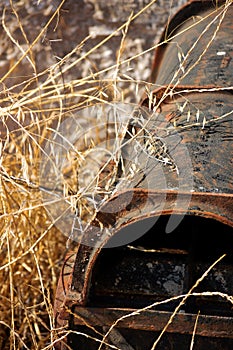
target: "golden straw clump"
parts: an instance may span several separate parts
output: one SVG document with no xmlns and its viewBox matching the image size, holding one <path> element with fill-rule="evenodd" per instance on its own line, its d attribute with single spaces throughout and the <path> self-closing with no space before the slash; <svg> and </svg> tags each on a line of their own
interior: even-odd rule
<svg viewBox="0 0 233 350">
<path fill-rule="evenodd" d="M 153 52 L 154 35 L 149 37 L 147 45 L 143 35 L 135 39 L 130 31 L 131 23 L 138 21 L 139 27 L 153 12 L 156 1 L 152 1 L 144 7 L 137 3 L 134 13 L 129 6 L 122 6 L 120 20 L 114 9 L 114 5 L 109 7 L 110 29 L 101 25 L 104 9 L 94 3 L 82 1 L 82 6 L 73 0 L 39 1 L 3 0 L 0 5 L 1 22 L 0 37 L 1 46 L 0 53 L 0 235 L 1 239 L 0 280 L 0 349 L 52 349 L 57 337 L 53 314 L 54 299 L 59 275 L 67 250 L 67 233 L 59 231 L 46 210 L 42 199 L 40 185 L 40 167 L 45 145 L 51 135 L 65 118 L 75 114 L 81 107 L 116 100 L 122 102 L 138 102 L 149 75 L 151 60 L 150 52 L 143 53 L 149 46 Z M 69 187 L 68 196 L 76 185 L 68 180 Z M 77 170 L 71 169 L 71 176 Z M 75 167 L 79 166 L 75 158 Z M 78 205 L 82 207 L 82 201 Z"/>
</svg>

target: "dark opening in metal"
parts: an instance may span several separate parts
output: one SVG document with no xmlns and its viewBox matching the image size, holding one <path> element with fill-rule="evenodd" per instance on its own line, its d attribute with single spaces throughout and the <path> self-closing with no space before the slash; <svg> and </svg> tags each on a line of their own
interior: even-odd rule
<svg viewBox="0 0 233 350">
<path fill-rule="evenodd" d="M 98 349 L 103 336 L 116 321 L 123 316 L 122 320 L 113 328 L 105 340 L 107 344 L 111 344 L 122 350 L 139 350 L 150 349 L 171 316 L 181 299 L 172 298 L 187 293 L 197 280 L 221 255 L 227 254 L 208 274 L 202 282 L 194 290 L 199 296 L 189 297 L 179 311 L 156 347 L 157 350 L 189 349 L 195 323 L 199 314 L 195 338 L 195 345 L 198 350 L 227 350 L 233 348 L 233 312 L 232 303 L 224 296 L 233 294 L 233 231 L 231 227 L 222 224 L 214 220 L 200 217 L 186 216 L 177 229 L 169 234 L 164 233 L 168 217 L 162 215 L 153 227 L 141 238 L 128 245 L 116 248 L 103 249 L 99 255 L 93 270 L 89 298 L 86 306 L 74 306 L 72 310 L 74 317 L 70 319 L 70 328 L 78 333 L 69 334 L 68 341 L 72 349 Z M 139 309 L 157 302 L 152 308 L 138 312 Z M 101 349 L 110 349 L 109 345 L 104 344 Z M 126 317 L 133 311 L 135 316 Z M 163 302 L 169 299 L 174 299 L 168 302 Z M 210 291 L 209 295 L 203 294 Z"/>
<path fill-rule="evenodd" d="M 186 216 L 175 230 L 168 234 L 164 232 L 168 218 L 167 216 L 161 216 L 156 223 L 144 236 L 125 246 L 116 248 L 103 249 L 98 258 L 93 271 L 90 293 L 89 305 L 111 307 L 131 307 L 136 308 L 145 306 L 156 301 L 161 301 L 169 298 L 187 293 L 190 289 L 209 267 L 213 263 L 225 253 L 226 257 L 213 268 L 202 282 L 195 289 L 195 293 L 210 292 L 216 292 L 233 295 L 233 232 L 232 228 L 214 220 L 196 216 Z M 184 307 L 184 311 L 195 313 L 199 311 L 203 314 L 214 315 L 233 315 L 232 305 L 225 299 L 220 296 L 203 296 L 191 297 Z M 156 309 L 173 311 L 178 300 L 156 306 Z"/>
</svg>

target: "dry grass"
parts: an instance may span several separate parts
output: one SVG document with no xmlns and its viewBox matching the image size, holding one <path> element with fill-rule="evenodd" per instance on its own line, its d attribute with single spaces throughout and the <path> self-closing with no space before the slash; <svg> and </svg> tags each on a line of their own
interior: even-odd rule
<svg viewBox="0 0 233 350">
<path fill-rule="evenodd" d="M 57 31 L 61 30 L 60 15 L 66 13 L 61 10 L 62 6 L 69 11 L 63 0 L 55 3 L 36 1 L 32 6 L 31 2 L 10 1 L 0 5 L 2 18 L 1 39 L 4 49 L 1 58 L 1 90 L 0 99 L 1 103 L 0 184 L 0 212 L 1 260 L 0 277 L 2 282 L 0 289 L 0 349 L 36 349 L 51 348 L 56 336 L 53 314 L 53 303 L 59 274 L 66 252 L 67 235 L 63 235 L 54 225 L 44 208 L 39 187 L 39 167 L 45 141 L 50 135 L 50 127 L 55 128 L 64 117 L 82 106 L 111 99 L 116 97 L 121 100 L 132 94 L 133 89 L 129 87 L 128 79 L 132 80 L 134 85 L 141 85 L 128 76 L 121 78 L 117 88 L 117 82 L 120 72 L 120 61 L 129 24 L 133 16 L 117 30 L 98 43 L 89 43 L 90 38 L 85 37 L 60 58 L 55 56 L 54 52 L 60 40 L 56 38 Z M 102 60 L 99 69 L 96 62 L 107 49 L 105 43 L 110 41 L 116 35 L 120 35 L 120 49 L 116 59 L 109 56 Z M 141 68 L 147 70 L 142 77 L 148 76 L 148 56 L 145 65 L 140 60 Z M 70 36 L 70 26 L 65 29 Z M 135 51 L 135 45 L 130 41 L 131 46 Z M 123 91 L 121 85 L 125 86 Z M 137 44 L 141 51 L 141 46 Z"/>
<path fill-rule="evenodd" d="M 1 54 L 0 69 L 1 78 L 0 107 L 0 221 L 1 251 L 0 278 L 1 282 L 0 293 L 0 349 L 51 349 L 57 337 L 53 316 L 53 302 L 59 274 L 67 248 L 67 236 L 58 230 L 46 211 L 41 197 L 40 184 L 40 163 L 45 143 L 51 135 L 51 129 L 55 129 L 66 117 L 76 113 L 82 107 L 101 102 L 108 104 L 113 101 L 138 103 L 144 89 L 150 91 L 149 74 L 152 54 L 154 47 L 144 47 L 140 40 L 136 42 L 132 39 L 128 39 L 131 23 L 138 20 L 156 2 L 153 1 L 129 16 L 127 20 L 111 33 L 99 42 L 85 36 L 64 55 L 59 57 L 54 53 L 53 42 L 59 53 L 60 39 L 56 37 L 56 33 L 66 29 L 69 37 L 71 27 L 60 27 L 60 18 L 65 2 L 35 1 L 32 6 L 30 1 L 13 1 L 1 3 L 2 26 L 0 35 L 4 50 Z M 115 57 L 108 53 L 112 41 L 117 48 Z M 37 11 L 41 13 L 44 22 L 38 22 Z M 46 44 L 49 36 L 50 45 Z"/>
</svg>

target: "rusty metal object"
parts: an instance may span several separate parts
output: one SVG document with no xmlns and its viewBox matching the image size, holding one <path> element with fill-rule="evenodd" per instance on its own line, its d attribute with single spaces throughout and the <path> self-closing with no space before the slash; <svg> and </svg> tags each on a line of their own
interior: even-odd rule
<svg viewBox="0 0 233 350">
<path fill-rule="evenodd" d="M 213 3 L 209 1 L 190 1 L 182 10 L 176 14 L 163 33 L 161 40 L 161 44 L 156 50 L 151 82 L 155 82 L 158 86 L 171 84 L 171 81 L 174 76 L 173 84 L 177 83 L 182 86 L 192 86 L 197 88 L 199 86 L 221 86 L 226 88 L 231 86 L 232 57 L 232 43 L 231 39 L 232 21 L 232 11 L 230 5 L 226 9 L 225 1 L 219 1 L 215 8 Z"/>
<path fill-rule="evenodd" d="M 233 136 L 232 131 L 233 121 L 231 88 L 233 84 L 231 72 L 233 68 L 232 20 L 233 6 L 226 2 L 218 2 L 218 6 L 214 6 L 212 1 L 199 1 L 193 0 L 178 12 L 164 32 L 161 42 L 170 37 L 175 37 L 160 46 L 156 53 L 152 76 L 152 81 L 155 85 L 153 96 L 157 106 L 156 123 L 175 127 L 182 143 L 186 145 L 193 165 L 193 189 L 188 208 L 184 207 L 190 192 L 176 190 L 177 173 L 171 170 L 171 165 L 164 166 L 164 171 L 168 185 L 164 190 L 159 182 L 157 188 L 143 186 L 143 176 L 137 179 L 136 186 L 124 188 L 124 182 L 120 182 L 119 191 L 101 209 L 87 234 L 96 243 L 91 247 L 79 244 L 69 277 L 61 275 L 61 279 L 69 279 L 67 283 L 60 283 L 57 298 L 63 301 L 54 307 L 58 325 L 67 322 L 67 327 L 74 332 L 67 339 L 67 344 L 59 344 L 58 349 L 74 348 L 85 349 L 98 349 L 104 337 L 103 348 L 108 349 L 113 345 L 121 349 L 149 349 L 169 320 L 179 302 L 175 297 L 187 293 L 213 262 L 222 254 L 226 253 L 227 257 L 210 271 L 207 278 L 194 290 L 198 294 L 190 297 L 169 326 L 156 349 L 189 348 L 195 322 L 197 320 L 195 343 L 196 349 L 203 350 L 207 348 L 227 350 L 233 347 L 232 277 L 233 273 L 233 178 L 231 173 L 232 165 Z M 115 237 L 131 225 L 145 225 L 150 220 L 161 215 L 158 221 L 145 236 L 135 241 L 133 245 L 119 248 L 102 249 L 109 241 L 109 236 L 105 234 L 100 238 L 98 234 L 102 228 L 115 227 Z M 187 213 L 180 226 L 175 229 L 173 235 L 164 235 L 164 227 L 170 214 L 178 217 Z M 142 100 L 142 106 L 151 107 L 152 103 L 147 96 Z M 154 119 L 150 118 L 146 127 L 153 133 Z M 104 335 L 114 322 L 115 326 L 106 339 Z M 153 307 L 141 309 L 154 303 Z M 207 290 L 213 295 L 204 294 Z M 192 54 L 187 54 L 191 47 Z M 167 198 L 164 205 L 164 194 Z M 185 177 L 185 173 L 178 176 Z"/>
<path fill-rule="evenodd" d="M 66 306 L 64 302 L 66 301 L 66 293 L 70 287 L 71 285 L 71 279 L 73 272 L 73 267 L 75 260 L 75 253 L 73 252 L 69 252 L 65 259 L 58 283 L 57 287 L 56 292 L 54 307 L 54 315 L 56 326 L 61 329 L 66 329 L 68 325 L 70 316 L 70 311 Z M 62 348 L 66 347 L 67 342 L 67 338 L 66 337 L 61 341 L 59 343 L 59 348 L 63 349 Z"/>
<path fill-rule="evenodd" d="M 156 84 L 158 88 L 164 86 L 200 89 L 202 87 L 212 88 L 217 87 L 221 87 L 225 89 L 232 86 L 232 81 L 233 57 L 231 33 L 232 31 L 232 7 L 229 2 L 227 8 L 224 1 L 219 1 L 215 8 L 212 1 L 190 1 L 182 10 L 176 14 L 163 33 L 161 40 L 161 44 L 156 50 L 152 72 L 151 81 Z"/>
<path fill-rule="evenodd" d="M 151 79 L 155 85 L 154 98 L 159 106 L 161 115 L 175 126 L 184 143 L 188 148 L 193 164 L 194 188 L 193 201 L 197 193 L 199 193 L 199 200 L 192 206 L 200 209 L 200 215 L 209 217 L 209 209 L 202 204 L 208 202 L 212 193 L 216 193 L 215 207 L 210 210 L 216 214 L 215 219 L 225 222 L 228 212 L 232 212 L 232 203 L 218 217 L 219 209 L 225 201 L 222 196 L 227 195 L 232 199 L 233 182 L 230 172 L 232 161 L 232 91 L 233 47 L 231 35 L 232 31 L 232 21 L 233 7 L 230 2 L 220 1 L 216 6 L 210 1 L 198 1 L 194 0 L 185 5 L 172 19 L 161 38 L 161 43 L 156 50 Z M 148 106 L 149 102 L 146 97 L 142 103 Z M 232 219 L 226 223 L 232 226 Z"/>
<path fill-rule="evenodd" d="M 177 306 L 177 300 L 172 300 L 174 296 L 184 295 L 193 284 L 196 279 L 208 268 L 209 262 L 215 258 L 211 251 L 221 246 L 222 239 L 225 240 L 225 246 L 232 247 L 233 241 L 230 226 L 217 226 L 215 221 L 200 222 L 199 228 L 197 218 L 189 216 L 195 221 L 186 221 L 186 227 L 181 227 L 174 237 L 176 242 L 169 242 L 170 237 L 166 237 L 167 242 L 163 241 L 162 235 L 152 242 L 152 237 L 157 232 L 152 230 L 146 241 L 140 243 L 145 247 L 130 247 L 106 249 L 98 252 L 93 257 L 91 248 L 81 246 L 75 260 L 69 282 L 62 285 L 66 288 L 65 297 L 57 315 L 57 325 L 67 322 L 67 327 L 75 333 L 68 336 L 68 345 L 75 349 L 78 344 L 81 349 L 97 349 L 100 344 L 82 335 L 86 334 L 101 341 L 102 336 L 114 322 L 123 317 L 117 325 L 116 329 L 119 333 L 114 341 L 110 336 L 105 341 L 121 348 L 122 341 L 121 337 L 127 329 L 132 331 L 121 349 L 127 349 L 127 342 L 133 346 L 133 340 L 142 331 L 147 332 L 147 342 L 140 341 L 141 348 L 148 345 L 148 338 L 155 339 L 167 323 L 172 314 L 172 310 Z M 199 344 L 197 349 L 203 349 L 215 339 L 214 349 L 228 349 L 233 343 L 232 337 L 233 321 L 232 301 L 222 299 L 220 295 L 232 295 L 233 275 L 233 258 L 213 269 L 204 283 L 195 291 L 201 293 L 187 302 L 182 308 L 181 313 L 177 313 L 167 331 L 166 336 L 161 343 L 159 349 L 171 349 L 163 344 L 168 337 L 174 346 L 178 346 L 180 341 L 184 342 L 182 349 L 186 349 L 194 326 L 198 311 L 202 310 L 199 317 L 195 344 Z M 189 226 L 195 227 L 197 234 L 193 233 L 193 242 L 187 232 Z M 211 248 L 207 257 L 206 254 L 211 239 L 216 242 L 216 246 Z M 208 227 L 210 231 L 205 240 L 202 238 Z M 202 291 L 210 291 L 209 295 L 203 296 Z M 176 340 L 177 333 L 185 337 Z M 155 306 L 142 311 L 142 307 Z M 213 234 L 213 228 L 217 229 L 217 235 Z M 58 293 L 60 299 L 65 295 Z M 163 304 L 164 299 L 171 301 Z M 199 251 L 202 244 L 203 252 Z M 191 250 L 187 251 L 190 244 Z M 196 246 L 197 252 L 193 252 Z M 62 349 L 66 349 L 64 343 Z M 221 240 L 219 235 L 221 229 Z"/>
</svg>

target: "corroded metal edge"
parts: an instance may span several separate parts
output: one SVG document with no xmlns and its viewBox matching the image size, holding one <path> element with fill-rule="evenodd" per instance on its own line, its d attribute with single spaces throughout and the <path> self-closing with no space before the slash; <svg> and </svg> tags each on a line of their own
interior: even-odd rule
<svg viewBox="0 0 233 350">
<path fill-rule="evenodd" d="M 73 272 L 73 268 L 76 256 L 75 252 L 71 251 L 67 254 L 60 275 L 57 286 L 55 299 L 54 306 L 54 314 L 56 330 L 58 332 L 64 330 L 65 332 L 68 328 L 70 314 L 70 302 L 67 302 L 67 294 L 70 289 Z M 66 345 L 67 341 L 66 337 L 63 337 L 62 340 L 57 342 L 54 346 L 56 350 L 66 350 L 67 346 Z M 58 337 L 59 339 L 59 334 Z"/>
<path fill-rule="evenodd" d="M 215 4 L 214 1 L 208 0 L 189 0 L 186 4 L 181 7 L 170 19 L 160 38 L 160 44 L 155 50 L 154 59 L 152 64 L 152 68 L 150 80 L 153 84 L 156 80 L 156 78 L 160 68 L 162 62 L 164 51 L 164 49 L 167 44 L 166 38 L 171 34 L 171 32 L 178 28 L 181 23 L 203 11 L 210 9 L 216 9 L 222 5 L 226 4 L 226 0 L 217 0 Z"/>
<path fill-rule="evenodd" d="M 104 308 L 99 308 L 89 307 L 85 308 L 79 307 L 75 307 L 75 313 L 74 324 L 75 326 L 89 324 L 93 326 L 105 326 L 109 327 L 122 317 L 122 320 L 118 322 L 117 327 L 120 328 L 129 328 L 135 330 L 142 330 L 158 332 L 158 331 L 162 331 L 169 321 L 173 314 L 172 312 L 149 310 L 145 310 L 140 312 L 136 309 Z M 233 338 L 233 318 L 229 317 L 212 316 L 204 315 L 199 315 L 195 335 L 205 336 L 217 338 Z M 180 312 L 175 315 L 172 323 L 170 323 L 167 332 L 172 333 L 189 334 L 193 334 L 194 325 L 198 315 Z"/>
</svg>

